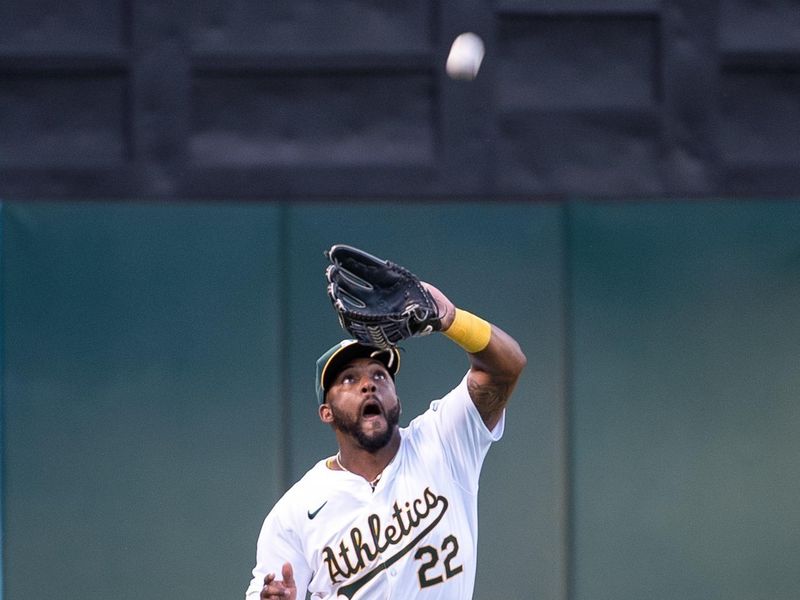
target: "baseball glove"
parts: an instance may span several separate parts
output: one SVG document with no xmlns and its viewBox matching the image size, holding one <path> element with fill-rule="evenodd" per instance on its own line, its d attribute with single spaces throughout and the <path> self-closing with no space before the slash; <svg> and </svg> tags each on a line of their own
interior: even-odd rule
<svg viewBox="0 0 800 600">
<path fill-rule="evenodd" d="M 325 254 L 331 263 L 326 270 L 329 296 L 343 328 L 361 343 L 386 349 L 409 337 L 425 335 L 441 329 L 441 322 L 436 303 L 417 277 L 405 268 L 350 246 L 338 244 L 331 247 Z"/>
</svg>

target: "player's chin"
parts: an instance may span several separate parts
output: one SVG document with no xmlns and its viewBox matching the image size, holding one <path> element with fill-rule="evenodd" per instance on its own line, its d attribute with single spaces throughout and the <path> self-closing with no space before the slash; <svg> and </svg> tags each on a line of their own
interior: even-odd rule
<svg viewBox="0 0 800 600">
<path fill-rule="evenodd" d="M 388 423 L 384 420 L 382 424 L 375 422 L 369 427 L 360 426 L 357 438 L 361 446 L 368 451 L 375 451 L 384 447 L 391 438 L 392 432 Z"/>
<path fill-rule="evenodd" d="M 387 419 L 382 414 L 376 415 L 362 416 L 360 424 L 362 432 L 366 435 L 375 436 L 381 435 L 388 429 L 389 425 Z"/>
</svg>

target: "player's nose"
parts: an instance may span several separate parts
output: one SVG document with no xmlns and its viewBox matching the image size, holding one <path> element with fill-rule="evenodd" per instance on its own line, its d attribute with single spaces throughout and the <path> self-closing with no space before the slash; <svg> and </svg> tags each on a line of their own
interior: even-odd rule
<svg viewBox="0 0 800 600">
<path fill-rule="evenodd" d="M 366 393 L 367 392 L 374 392 L 377 388 L 377 387 L 371 377 L 367 376 L 361 377 L 361 391 Z"/>
</svg>

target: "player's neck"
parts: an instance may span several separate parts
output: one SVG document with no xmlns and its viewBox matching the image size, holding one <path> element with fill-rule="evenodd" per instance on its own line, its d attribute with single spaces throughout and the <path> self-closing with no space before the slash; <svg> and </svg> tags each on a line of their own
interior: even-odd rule
<svg viewBox="0 0 800 600">
<path fill-rule="evenodd" d="M 399 432 L 395 432 L 388 444 L 374 453 L 352 444 L 340 444 L 340 449 L 338 455 L 338 466 L 345 470 L 362 477 L 369 482 L 378 479 L 398 452 L 401 438 Z"/>
</svg>

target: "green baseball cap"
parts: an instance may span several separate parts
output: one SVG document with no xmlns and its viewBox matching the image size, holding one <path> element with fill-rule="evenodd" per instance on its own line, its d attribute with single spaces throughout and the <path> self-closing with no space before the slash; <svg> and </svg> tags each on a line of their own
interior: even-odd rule
<svg viewBox="0 0 800 600">
<path fill-rule="evenodd" d="M 323 354 L 316 362 L 316 394 L 319 405 L 324 403 L 326 391 L 335 377 L 344 366 L 351 361 L 358 358 L 373 358 L 383 363 L 394 380 L 394 378 L 399 369 L 400 356 L 399 351 L 395 346 L 388 350 L 362 344 L 356 340 L 346 339 L 336 344 Z"/>
</svg>

